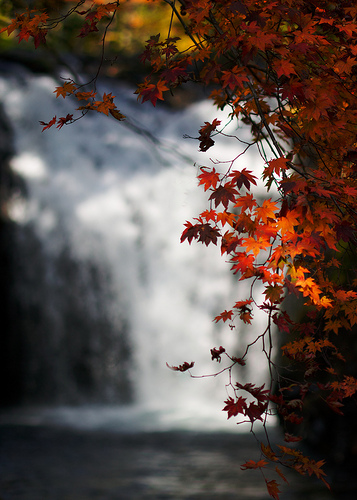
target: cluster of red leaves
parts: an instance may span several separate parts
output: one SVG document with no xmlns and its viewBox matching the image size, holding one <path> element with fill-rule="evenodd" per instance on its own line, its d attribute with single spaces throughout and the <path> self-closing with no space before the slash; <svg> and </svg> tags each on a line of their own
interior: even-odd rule
<svg viewBox="0 0 357 500">
<path fill-rule="evenodd" d="M 232 394 L 225 402 L 228 418 L 240 416 L 250 422 L 264 421 L 274 405 L 288 429 L 291 424 L 297 426 L 302 422 L 305 397 L 315 387 L 332 410 L 342 414 L 344 401 L 357 392 L 357 381 L 353 374 L 343 372 L 344 353 L 337 346 L 336 335 L 353 329 L 357 323 L 357 281 L 356 270 L 349 255 L 357 244 L 357 48 L 355 41 L 357 30 L 357 7 L 353 1 L 248 0 L 152 0 L 168 4 L 183 27 L 183 35 L 188 41 L 187 48 L 180 52 L 177 46 L 178 38 L 154 36 L 149 39 L 140 60 L 153 70 L 136 91 L 142 102 L 163 100 L 165 92 L 189 81 L 209 87 L 214 104 L 228 111 L 230 120 L 236 118 L 251 128 L 252 140 L 246 148 L 256 145 L 265 161 L 262 177 L 268 191 L 274 186 L 274 194 L 263 201 L 254 195 L 257 176 L 246 168 L 236 168 L 233 159 L 227 171 L 208 166 L 200 168 L 199 183 L 208 193 L 209 208 L 191 222 L 186 222 L 181 241 L 218 245 L 239 280 L 250 280 L 250 294 L 214 318 L 233 327 L 236 317 L 248 324 L 252 322 L 254 308 L 267 313 L 267 327 L 252 340 L 241 358 L 230 357 L 222 346 L 211 350 L 212 359 L 219 362 L 223 353 L 232 361 L 228 369 L 231 381 L 233 366 L 245 364 L 249 354 L 249 347 L 261 340 L 271 374 L 279 380 L 277 392 L 250 384 L 229 383 Z M 262 444 L 263 460 L 245 462 L 243 469 L 265 469 L 270 462 L 281 479 L 286 480 L 276 463 L 286 464 L 301 474 L 315 475 L 324 482 L 323 463 L 309 459 L 296 449 L 280 446 L 278 453 Z M 56 91 L 57 97 L 74 96 L 79 102 L 82 113 L 95 110 L 120 120 L 124 118 L 114 104 L 114 96 L 106 93 L 100 100 L 94 91 L 86 92 L 73 81 L 67 81 Z M 20 42 L 33 36 L 36 47 L 44 41 L 48 30 L 53 26 L 46 15 L 27 11 L 2 30 L 10 34 L 17 29 Z M 302 380 L 285 381 L 272 357 L 272 326 L 289 337 L 281 351 L 290 364 L 304 365 Z M 118 13 L 118 3 L 97 2 L 80 12 L 81 1 L 71 10 L 85 18 L 79 37 L 98 30 L 98 21 Z M 206 152 L 224 132 L 219 119 L 204 123 L 199 132 L 199 149 Z M 283 298 L 288 294 L 295 294 L 309 310 L 307 320 L 300 324 L 295 323 L 284 308 Z M 42 123 L 44 131 L 57 123 L 57 129 L 73 121 L 73 115 Z M 274 480 L 266 480 L 268 492 L 275 500 L 279 498 L 279 484 Z M 255 298 L 254 283 L 261 283 L 264 289 L 262 300 Z M 188 371 L 194 363 L 185 363 L 170 368 L 176 371 Z M 295 442 L 302 438 L 286 431 L 285 442 Z M 348 261 L 348 272 L 342 272 Z M 241 395 L 241 391 L 248 393 L 248 398 Z"/>
<path fill-rule="evenodd" d="M 109 114 L 118 121 L 124 120 L 125 116 L 118 110 L 114 102 L 115 97 L 110 93 L 108 94 L 104 93 L 102 99 L 97 99 L 97 93 L 92 90 L 90 91 L 82 91 L 80 85 L 79 88 L 73 80 L 68 80 L 62 86 L 56 87 L 55 93 L 57 98 L 61 96 L 64 98 L 70 95 L 76 98 L 82 104 L 75 109 L 83 111 L 81 116 L 90 110 L 94 110 L 100 113 L 102 113 L 108 116 Z M 57 123 L 56 128 L 60 129 L 63 125 L 72 123 L 78 119 L 74 119 L 72 114 L 67 114 L 67 116 L 58 118 L 55 115 L 48 123 L 41 121 L 40 123 L 43 127 L 42 131 L 49 129 Z"/>
<path fill-rule="evenodd" d="M 344 359 L 333 337 L 341 330 L 352 329 L 357 322 L 356 273 L 352 267 L 347 277 L 339 272 L 348 251 L 356 245 L 357 143 L 357 51 L 354 41 L 357 30 L 357 9 L 352 2 L 308 2 L 304 0 L 272 1 L 223 1 L 200 0 L 181 2 L 185 8 L 178 15 L 192 44 L 190 49 L 180 53 L 173 47 L 174 41 L 160 41 L 159 36 L 151 38 L 146 48 L 145 60 L 149 60 L 153 71 L 146 81 L 147 86 L 156 81 L 171 89 L 189 79 L 212 88 L 211 97 L 219 108 L 229 107 L 231 115 L 251 126 L 253 142 L 267 141 L 272 157 L 267 157 L 263 175 L 268 190 L 274 185 L 279 195 L 260 201 L 250 192 L 258 180 L 247 168 L 234 169 L 233 161 L 228 171 L 219 172 L 216 167 L 201 167 L 198 180 L 209 194 L 210 207 L 191 222 L 186 222 L 181 241 L 220 245 L 222 254 L 228 255 L 233 273 L 241 279 L 264 285 L 264 300 L 258 304 L 253 294 L 216 316 L 215 321 L 229 322 L 232 329 L 236 317 L 247 323 L 251 323 L 253 306 L 267 312 L 268 328 L 259 334 L 263 342 L 268 342 L 272 323 L 291 338 L 281 351 L 292 362 L 305 363 L 304 380 L 292 384 L 299 397 L 289 400 L 292 387 L 279 377 L 281 385 L 278 395 L 265 393 L 266 400 L 250 402 L 236 392 L 240 384 L 233 386 L 234 396 L 225 401 L 228 418 L 241 416 L 253 422 L 262 419 L 270 403 L 274 403 L 286 424 L 301 424 L 305 395 L 317 384 L 327 404 L 336 412 L 342 412 L 343 401 L 357 391 L 357 380 L 350 375 L 341 376 L 332 366 Z M 311 462 L 299 452 L 285 447 L 281 459 L 300 473 L 315 474 L 324 481 L 320 463 Z M 283 298 L 290 293 L 300 296 L 311 311 L 309 323 L 295 324 L 283 308 Z M 206 122 L 199 130 L 199 150 L 206 151 L 214 145 L 213 133 L 218 138 L 220 122 L 216 119 L 212 123 Z M 278 498 L 278 483 L 267 481 L 268 491 L 273 498 Z M 301 437 L 285 432 L 286 442 L 300 441 Z M 267 360 L 273 372 L 278 370 L 267 348 Z M 332 377 L 328 383 L 317 381 L 322 371 Z M 165 78 L 176 68 L 180 68 L 180 78 Z M 164 56 L 162 50 L 170 43 L 170 56 Z M 212 357 L 220 359 L 221 352 L 214 351 Z M 145 84 L 138 92 L 144 98 Z"/>
<path fill-rule="evenodd" d="M 1 33 L 6 31 L 9 36 L 13 31 L 18 30 L 17 36 L 20 42 L 23 40 L 28 41 L 32 37 L 34 41 L 35 48 L 38 48 L 40 44 L 45 43 L 48 30 L 46 27 L 46 23 L 49 17 L 47 13 L 43 12 L 40 14 L 33 10 L 28 10 L 24 13 L 16 15 L 16 18 L 12 20 L 11 24 L 1 29 L 0 32 Z"/>
</svg>

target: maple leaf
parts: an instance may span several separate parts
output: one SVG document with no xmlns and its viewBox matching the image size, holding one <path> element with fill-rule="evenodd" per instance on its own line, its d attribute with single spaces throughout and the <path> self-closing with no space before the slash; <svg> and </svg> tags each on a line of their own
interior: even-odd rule
<svg viewBox="0 0 357 500">
<path fill-rule="evenodd" d="M 222 71 L 222 86 L 227 87 L 232 90 L 234 90 L 238 87 L 240 89 L 244 87 L 244 83 L 249 82 L 249 79 L 246 73 L 244 68 L 236 66 L 229 71 Z"/>
<path fill-rule="evenodd" d="M 238 388 L 246 391 L 256 398 L 259 403 L 266 402 L 269 398 L 269 390 L 264 390 L 265 384 L 261 386 L 257 386 L 251 383 L 247 383 L 243 385 L 238 382 L 236 384 L 237 389 Z"/>
<path fill-rule="evenodd" d="M 287 483 L 288 483 L 288 481 L 285 476 L 282 472 L 278 467 L 277 465 L 275 468 L 275 470 L 280 477 Z"/>
<path fill-rule="evenodd" d="M 268 462 L 262 459 L 257 462 L 252 460 L 249 460 L 240 466 L 241 470 L 255 469 L 264 468 L 267 464 L 268 466 Z"/>
<path fill-rule="evenodd" d="M 233 228 L 236 222 L 236 215 L 233 213 L 231 213 L 226 211 L 223 212 L 219 212 L 215 215 L 217 215 L 217 222 L 220 222 L 222 225 L 223 226 L 228 223 Z"/>
<path fill-rule="evenodd" d="M 286 76 L 288 77 L 293 74 L 297 75 L 294 64 L 291 61 L 282 59 L 281 60 L 277 60 L 273 62 L 273 66 L 279 79 L 282 76 Z"/>
<path fill-rule="evenodd" d="M 236 183 L 239 190 L 243 185 L 247 188 L 246 189 L 250 190 L 250 184 L 252 184 L 256 185 L 256 178 L 252 173 L 251 171 L 247 170 L 245 168 L 241 171 L 233 171 L 228 175 L 232 178 L 232 182 Z"/>
<path fill-rule="evenodd" d="M 277 207 L 276 203 L 272 202 L 270 197 L 269 199 L 264 200 L 262 206 L 256 208 L 255 213 L 258 219 L 259 219 L 265 224 L 267 223 L 269 219 L 272 219 L 272 221 L 275 221 L 276 216 L 274 210 L 277 210 L 278 207 Z"/>
<path fill-rule="evenodd" d="M 257 420 L 263 421 L 262 416 L 266 409 L 267 409 L 267 405 L 265 404 L 258 403 L 258 404 L 252 402 L 252 403 L 249 404 L 249 407 L 247 407 L 245 412 L 249 419 L 253 422 Z"/>
<path fill-rule="evenodd" d="M 248 210 L 252 210 L 257 204 L 256 200 L 254 199 L 252 193 L 248 193 L 244 195 L 241 195 L 236 199 L 235 203 L 235 207 L 240 207 L 243 211 Z"/>
<path fill-rule="evenodd" d="M 200 214 L 200 218 L 205 219 L 207 223 L 208 222 L 211 221 L 216 222 L 217 218 L 217 214 L 216 211 L 211 209 L 212 210 L 206 210 Z"/>
<path fill-rule="evenodd" d="M 22 40 L 28 41 L 31 35 L 32 35 L 32 31 L 30 30 L 25 26 L 23 27 L 22 27 L 17 36 L 18 36 L 19 40 L 19 44 Z"/>
<path fill-rule="evenodd" d="M 110 111 L 111 110 L 115 110 L 115 105 L 113 101 L 115 97 L 110 93 L 108 94 L 104 93 L 103 96 L 103 100 L 101 101 L 94 101 L 91 107 L 91 109 L 93 109 L 106 115 L 108 115 Z"/>
<path fill-rule="evenodd" d="M 237 252 L 232 258 L 232 262 L 235 262 L 234 263 L 231 269 L 234 270 L 234 274 L 235 274 L 240 271 L 243 276 L 248 270 L 254 271 L 253 270 L 253 266 L 255 259 L 255 255 L 251 254 L 248 254 L 244 252 Z M 254 272 L 251 274 L 254 275 Z"/>
<path fill-rule="evenodd" d="M 290 326 L 292 322 L 286 311 L 282 311 L 279 315 L 276 312 L 273 316 L 273 321 L 277 326 L 279 330 L 288 333 L 290 332 Z"/>
<path fill-rule="evenodd" d="M 225 310 L 219 315 L 214 318 L 214 320 L 216 323 L 221 320 L 223 320 L 223 322 L 225 322 L 233 317 L 233 311 L 231 310 L 229 311 Z"/>
<path fill-rule="evenodd" d="M 200 185 L 204 184 L 204 190 L 207 191 L 211 186 L 214 190 L 215 189 L 219 181 L 219 175 L 214 168 L 211 170 L 206 170 L 205 167 L 201 167 L 200 169 L 202 173 L 198 175 L 198 179 L 200 179 L 199 184 Z"/>
<path fill-rule="evenodd" d="M 214 141 L 211 137 L 212 132 L 216 130 L 217 126 L 219 126 L 221 122 L 219 120 L 215 119 L 211 122 L 213 123 L 208 122 L 204 122 L 206 123 L 199 129 L 199 134 L 200 134 L 198 139 L 200 142 L 199 149 L 204 152 L 214 145 Z"/>
<path fill-rule="evenodd" d="M 280 491 L 278 487 L 279 487 L 279 484 L 275 481 L 277 480 L 269 480 L 271 481 L 266 480 L 266 484 L 269 495 L 275 500 L 279 500 L 279 495 Z"/>
<path fill-rule="evenodd" d="M 155 84 L 150 84 L 146 82 L 140 85 L 138 89 L 135 93 L 139 93 L 138 99 L 142 98 L 142 102 L 148 101 L 150 100 L 155 107 L 158 99 L 163 100 L 163 92 L 169 90 L 164 81 L 160 80 Z"/>
<path fill-rule="evenodd" d="M 89 100 L 94 99 L 97 94 L 96 92 L 92 91 L 88 91 L 86 92 L 76 92 L 75 95 L 78 100 Z"/>
<path fill-rule="evenodd" d="M 68 95 L 70 95 L 74 93 L 76 89 L 76 87 L 75 83 L 71 81 L 67 81 L 61 86 L 56 87 L 54 93 L 56 93 L 56 98 L 59 98 L 57 97 L 61 96 L 64 98 Z"/>
<path fill-rule="evenodd" d="M 166 82 L 171 84 L 179 81 L 180 82 L 187 80 L 188 78 L 187 70 L 183 68 L 172 66 L 174 67 L 167 67 L 161 72 L 161 76 L 162 80 Z"/>
<path fill-rule="evenodd" d="M 73 114 L 67 114 L 66 117 L 61 117 L 59 118 L 57 123 L 58 123 L 56 128 L 60 129 L 66 124 L 69 122 L 71 122 L 73 118 Z"/>
<path fill-rule="evenodd" d="M 269 285 L 264 289 L 266 299 L 270 301 L 272 304 L 275 303 L 280 303 L 282 300 L 283 291 L 284 291 L 282 286 L 278 285 Z"/>
<path fill-rule="evenodd" d="M 299 213 L 297 210 L 293 209 L 287 211 L 285 216 L 281 216 L 277 221 L 278 225 L 282 232 L 282 234 L 290 233 L 294 233 L 294 229 L 299 223 Z"/>
<path fill-rule="evenodd" d="M 37 31 L 32 34 L 32 35 L 34 39 L 34 44 L 36 50 L 40 45 L 42 45 L 46 43 L 46 38 L 48 31 L 49 30 L 43 29 L 38 29 Z"/>
<path fill-rule="evenodd" d="M 235 200 L 235 196 L 237 193 L 236 189 L 231 186 L 232 185 L 226 184 L 224 186 L 220 186 L 210 195 L 209 200 L 214 200 L 215 206 L 216 208 L 221 202 L 225 208 L 226 210 L 228 207 L 229 202 L 234 202 Z"/>
<path fill-rule="evenodd" d="M 244 414 L 245 411 L 247 407 L 246 403 L 246 399 L 242 397 L 238 397 L 236 401 L 235 402 L 233 398 L 229 397 L 224 403 L 226 404 L 222 411 L 227 411 L 228 415 L 227 419 L 231 418 L 233 416 L 237 416 L 239 413 Z"/>
<path fill-rule="evenodd" d="M 235 234 L 231 232 L 227 231 L 226 231 L 222 238 L 221 243 L 221 256 L 225 253 L 229 254 L 235 251 L 237 247 L 241 244 L 241 239 L 237 238 Z"/>
<path fill-rule="evenodd" d="M 261 450 L 264 455 L 268 460 L 273 461 L 278 461 L 278 459 L 276 455 L 273 451 L 271 447 L 268 445 L 264 445 L 263 441 L 262 443 L 261 441 Z"/>
<path fill-rule="evenodd" d="M 99 31 L 97 25 L 98 21 L 94 19 L 91 20 L 86 22 L 85 22 L 82 27 L 79 34 L 78 33 L 77 37 L 82 38 L 86 37 L 89 33 L 93 32 L 97 32 Z"/>
<path fill-rule="evenodd" d="M 182 243 L 186 238 L 190 244 L 194 238 L 208 246 L 210 243 L 217 244 L 217 238 L 221 236 L 218 230 L 209 225 L 208 223 L 204 224 L 199 224 L 193 225 L 189 222 L 185 223 L 186 228 L 181 235 L 181 241 Z"/>
<path fill-rule="evenodd" d="M 56 116 L 54 116 L 48 123 L 41 121 L 39 123 L 44 126 L 42 130 L 42 132 L 47 129 L 48 129 L 53 126 L 56 122 Z"/>
<path fill-rule="evenodd" d="M 263 179 L 264 179 L 271 176 L 274 173 L 279 176 L 281 172 L 281 171 L 285 171 L 288 167 L 289 160 L 284 157 L 280 157 L 282 158 L 274 159 L 268 161 L 268 166 L 264 168 Z"/>
<path fill-rule="evenodd" d="M 109 113 L 110 113 L 112 117 L 119 121 L 123 121 L 126 117 L 126 116 L 122 114 L 119 110 L 115 109 L 109 109 Z"/>
</svg>

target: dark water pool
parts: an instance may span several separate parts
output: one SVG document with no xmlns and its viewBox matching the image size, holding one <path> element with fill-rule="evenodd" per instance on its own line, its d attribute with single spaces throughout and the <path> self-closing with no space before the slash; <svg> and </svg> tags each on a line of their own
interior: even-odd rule
<svg viewBox="0 0 357 500">
<path fill-rule="evenodd" d="M 53 427 L 38 426 L 2 425 L 0 429 L 1 442 L 0 449 L 0 500 L 114 500 L 167 499 L 222 499 L 261 500 L 271 498 L 267 493 L 260 473 L 255 471 L 241 471 L 240 464 L 249 459 L 258 459 L 258 448 L 251 435 L 188 432 L 132 433 L 128 434 L 80 431 Z M 318 482 L 288 474 L 290 485 L 282 488 L 281 500 L 328 500 L 337 498 Z M 357 499 L 352 493 L 351 500 Z"/>
</svg>

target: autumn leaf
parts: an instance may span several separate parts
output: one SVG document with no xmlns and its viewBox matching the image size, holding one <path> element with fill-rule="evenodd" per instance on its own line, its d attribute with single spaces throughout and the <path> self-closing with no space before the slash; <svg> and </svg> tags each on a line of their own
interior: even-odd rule
<svg viewBox="0 0 357 500">
<path fill-rule="evenodd" d="M 241 171 L 233 171 L 228 175 L 232 178 L 232 182 L 236 183 L 236 184 L 239 190 L 243 185 L 247 188 L 246 189 L 250 190 L 250 186 L 251 184 L 256 185 L 256 178 L 254 175 L 253 176 L 251 171 L 247 170 L 245 168 Z"/>
<path fill-rule="evenodd" d="M 156 84 L 145 83 L 139 86 L 139 89 L 135 92 L 139 94 L 138 99 L 142 99 L 142 103 L 150 100 L 154 107 L 156 106 L 157 100 L 164 100 L 163 92 L 169 90 L 163 81 L 159 80 Z"/>
<path fill-rule="evenodd" d="M 74 93 L 77 87 L 76 86 L 73 81 L 68 81 L 64 83 L 63 86 L 58 86 L 54 92 L 55 94 L 56 92 L 56 98 L 59 98 L 57 97 L 62 96 L 64 98 L 68 95 L 70 95 Z"/>
<path fill-rule="evenodd" d="M 274 480 L 269 480 L 271 481 L 266 480 L 266 484 L 269 495 L 275 500 L 279 500 L 279 495 L 280 491 L 278 487 L 279 487 L 279 484 Z"/>
<path fill-rule="evenodd" d="M 109 109 L 109 112 L 113 118 L 114 118 L 119 121 L 123 121 L 126 117 L 122 113 L 121 114 L 119 110 L 115 109 Z"/>
<path fill-rule="evenodd" d="M 247 408 L 246 401 L 246 399 L 242 397 L 238 397 L 236 401 L 235 402 L 233 398 L 229 397 L 225 402 L 226 406 L 224 407 L 222 411 L 227 411 L 228 413 L 228 419 L 239 414 L 244 414 Z"/>
<path fill-rule="evenodd" d="M 232 318 L 234 313 L 233 312 L 232 310 L 228 311 L 225 310 L 219 315 L 214 318 L 214 320 L 217 324 L 217 322 L 222 320 L 224 322 L 231 319 Z"/>
<path fill-rule="evenodd" d="M 67 114 L 66 117 L 60 117 L 57 122 L 57 126 L 56 128 L 60 129 L 64 126 L 63 125 L 67 124 L 73 120 L 73 114 Z"/>
<path fill-rule="evenodd" d="M 286 59 L 279 59 L 273 62 L 273 67 L 275 70 L 279 79 L 282 76 L 286 76 L 288 77 L 293 74 L 297 75 L 294 64 L 290 61 Z"/>
<path fill-rule="evenodd" d="M 235 207 L 240 207 L 243 211 L 248 210 L 252 210 L 257 204 L 257 202 L 251 193 L 246 193 L 248 194 L 237 196 L 235 203 Z"/>
<path fill-rule="evenodd" d="M 110 93 L 108 94 L 104 93 L 103 96 L 103 100 L 101 101 L 94 101 L 91 107 L 91 109 L 93 109 L 106 115 L 108 115 L 110 111 L 111 110 L 115 110 L 115 105 L 113 101 L 115 97 Z"/>
<path fill-rule="evenodd" d="M 274 210 L 276 211 L 278 207 L 277 207 L 276 203 L 272 202 L 270 197 L 269 199 L 264 200 L 262 206 L 255 209 L 255 213 L 258 219 L 265 224 L 267 223 L 270 218 L 273 221 L 275 221 L 276 217 Z"/>
<path fill-rule="evenodd" d="M 217 244 L 217 239 L 221 236 L 218 230 L 207 223 L 205 224 L 199 224 L 193 225 L 189 222 L 185 224 L 186 228 L 181 235 L 181 242 L 185 241 L 185 239 L 188 239 L 188 242 L 191 243 L 193 239 L 197 239 L 197 241 L 204 243 L 207 247 L 210 243 Z"/>
<path fill-rule="evenodd" d="M 219 120 L 215 119 L 211 122 L 213 123 L 208 122 L 204 122 L 206 123 L 200 128 L 199 133 L 200 134 L 198 139 L 200 142 L 199 150 L 204 152 L 214 145 L 214 141 L 211 137 L 212 132 L 216 130 L 217 126 L 219 126 L 221 122 Z"/>
<path fill-rule="evenodd" d="M 240 466 L 241 470 L 265 468 L 266 465 L 268 465 L 268 462 L 262 459 L 257 462 L 252 460 L 249 460 L 245 463 Z"/>
<path fill-rule="evenodd" d="M 274 173 L 278 176 L 280 176 L 281 172 L 286 170 L 288 167 L 289 160 L 284 157 L 280 157 L 282 158 L 274 159 L 268 161 L 268 166 L 264 168 L 263 179 L 264 179 L 273 175 Z"/>
<path fill-rule="evenodd" d="M 55 125 L 57 119 L 55 115 L 48 123 L 41 121 L 39 123 L 44 126 L 42 130 L 42 132 L 47 129 L 48 129 L 54 125 Z"/>
<path fill-rule="evenodd" d="M 230 185 L 228 184 L 223 185 L 225 186 L 220 186 L 210 195 L 209 200 L 214 200 L 215 206 L 216 208 L 221 202 L 225 208 L 226 209 L 228 208 L 229 202 L 234 202 L 235 200 L 235 196 L 237 193 L 236 189 Z"/>
<path fill-rule="evenodd" d="M 219 175 L 214 168 L 211 170 L 206 170 L 206 168 L 202 167 L 200 169 L 202 173 L 198 176 L 199 181 L 199 185 L 204 185 L 204 190 L 207 191 L 211 186 L 214 190 L 215 189 L 219 181 Z"/>
</svg>

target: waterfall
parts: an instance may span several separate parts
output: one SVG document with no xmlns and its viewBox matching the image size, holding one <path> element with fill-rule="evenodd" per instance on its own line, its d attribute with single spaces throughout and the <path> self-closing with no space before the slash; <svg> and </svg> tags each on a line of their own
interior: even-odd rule
<svg viewBox="0 0 357 500">
<path fill-rule="evenodd" d="M 14 131 L 15 155 L 11 161 L 12 170 L 25 181 L 25 192 L 14 193 L 8 208 L 9 215 L 16 227 L 13 240 L 13 316 L 23 379 L 22 399 L 28 406 L 28 418 L 66 421 L 85 426 L 138 426 L 142 428 L 234 428 L 222 410 L 227 395 L 224 376 L 194 379 L 166 367 L 195 360 L 194 374 L 211 374 L 222 366 L 210 361 L 210 349 L 221 345 L 238 354 L 251 332 L 257 332 L 265 317 L 256 310 L 254 327 L 238 326 L 233 332 L 226 326 L 213 323 L 212 318 L 247 295 L 246 286 L 229 272 L 229 264 L 221 257 L 219 247 L 179 243 L 184 222 L 192 219 L 207 207 L 207 195 L 197 185 L 197 165 L 211 165 L 210 158 L 229 161 L 245 148 L 237 140 L 221 138 L 208 153 L 197 152 L 198 142 L 183 138 L 183 133 L 194 137 L 204 122 L 221 116 L 211 103 L 200 102 L 178 111 L 138 104 L 131 88 L 118 84 L 107 89 L 104 81 L 100 91 L 113 91 L 119 109 L 130 118 L 122 123 L 95 113 L 59 130 L 52 128 L 42 133 L 39 122 L 72 113 L 73 101 L 54 97 L 53 90 L 57 84 L 52 78 L 18 72 L 0 78 L 0 98 Z M 237 162 L 236 167 L 257 171 L 262 162 L 257 152 L 249 151 Z M 252 372 L 259 383 L 265 376 L 265 368 L 258 358 L 249 376 L 243 370 L 240 377 L 248 379 Z M 240 129 L 240 137 L 248 138 L 248 130 Z"/>
</svg>

